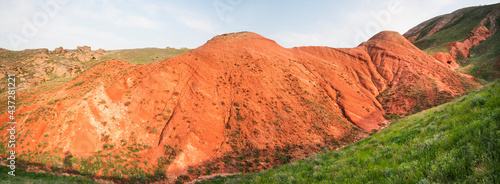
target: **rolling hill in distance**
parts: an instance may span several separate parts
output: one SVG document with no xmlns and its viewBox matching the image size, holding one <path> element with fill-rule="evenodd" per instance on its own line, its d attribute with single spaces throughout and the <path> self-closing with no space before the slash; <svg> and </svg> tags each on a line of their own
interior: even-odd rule
<svg viewBox="0 0 500 184">
<path fill-rule="evenodd" d="M 498 145 L 498 87 L 498 70 L 500 65 L 497 36 L 500 5 L 496 4 L 458 10 L 450 14 L 436 17 L 420 24 L 403 35 L 390 31 L 381 32 L 354 48 L 306 47 L 283 48 L 274 41 L 252 32 L 230 33 L 216 36 L 196 49 L 139 49 L 108 51 L 95 51 L 82 47 L 75 51 L 53 50 L 0 51 L 5 71 L 16 72 L 24 78 L 25 88 L 18 93 L 17 122 L 19 162 L 26 168 L 30 165 L 51 173 L 69 173 L 86 176 L 77 178 L 27 173 L 27 179 L 48 178 L 79 182 L 91 180 L 122 182 L 183 182 L 206 178 L 220 174 L 257 173 L 246 175 L 237 175 L 224 178 L 217 176 L 204 182 L 233 182 L 279 182 L 306 183 L 333 180 L 340 182 L 463 182 L 498 182 L 498 159 L 494 150 Z M 2 92 L 0 108 L 5 112 L 7 92 Z M 8 140 L 8 126 L 1 126 L 2 140 Z M 0 121 L 8 121 L 8 113 L 0 114 Z M 7 156 L 7 142 L 3 142 L 1 150 Z M 455 102 L 433 108 L 458 98 Z M 477 92 L 484 85 L 488 86 Z"/>
<path fill-rule="evenodd" d="M 451 54 L 452 57 L 446 57 L 440 60 L 460 64 L 458 71 L 472 75 L 479 79 L 484 80 L 483 82 L 492 81 L 498 79 L 500 75 L 500 59 L 499 61 L 500 49 L 500 35 L 496 34 L 500 27 L 500 4 L 494 4 L 485 6 L 472 7 L 461 9 L 449 14 L 436 17 L 426 21 L 411 29 L 404 35 L 417 47 L 429 54 L 435 54 L 441 52 L 439 55 Z"/>
</svg>

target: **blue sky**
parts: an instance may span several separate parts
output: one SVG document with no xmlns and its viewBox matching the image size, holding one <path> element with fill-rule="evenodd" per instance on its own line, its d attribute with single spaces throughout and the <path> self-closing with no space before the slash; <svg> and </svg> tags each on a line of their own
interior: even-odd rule
<svg viewBox="0 0 500 184">
<path fill-rule="evenodd" d="M 53 49 L 60 46 L 72 49 L 82 45 L 87 45 L 93 48 L 116 49 L 155 47 L 195 48 L 203 44 L 214 36 L 228 32 L 250 31 L 255 32 L 273 40 L 284 47 L 309 46 L 354 47 L 380 31 L 385 30 L 393 30 L 402 34 L 414 26 L 430 18 L 465 7 L 497 3 L 497 0 L 386 0 L 368 0 L 350 1 L 330 0 L 306 1 L 290 0 L 286 1 L 242 0 L 186 0 L 182 1 L 136 0 L 121 1 L 97 0 L 78 1 L 74 0 L 0 0 L 0 47 L 15 50 L 42 48 Z"/>
</svg>

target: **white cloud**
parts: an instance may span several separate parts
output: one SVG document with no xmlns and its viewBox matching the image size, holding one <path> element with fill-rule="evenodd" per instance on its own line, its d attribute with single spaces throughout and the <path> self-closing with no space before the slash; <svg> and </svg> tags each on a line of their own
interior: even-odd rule
<svg viewBox="0 0 500 184">
<path fill-rule="evenodd" d="M 206 33 L 213 34 L 219 34 L 220 32 L 219 28 L 217 28 L 217 27 L 210 18 L 197 12 L 192 11 L 188 9 L 171 5 L 165 7 L 166 12 L 168 12 L 171 16 L 176 17 L 175 20 L 185 26 L 192 29 Z"/>
<path fill-rule="evenodd" d="M 308 43 L 308 45 L 326 45 L 320 42 L 322 42 L 322 37 L 323 35 L 319 33 L 304 33 L 292 32 L 288 31 L 286 32 L 277 34 L 271 37 L 281 45 L 285 47 L 304 46 L 305 46 L 304 43 Z"/>
<path fill-rule="evenodd" d="M 76 26 L 60 25 L 55 25 L 53 26 L 49 26 L 40 31 L 37 36 L 29 40 L 29 42 L 22 46 L 26 48 L 44 48 L 53 49 L 60 46 L 67 48 L 73 49 L 77 46 L 86 45 L 90 46 L 94 49 L 95 48 L 110 48 L 111 46 L 118 49 L 130 41 L 112 32 L 104 31 L 89 27 Z"/>
<path fill-rule="evenodd" d="M 184 16 L 185 17 L 179 17 L 177 20 L 184 25 L 190 28 L 207 33 L 213 34 L 217 34 L 218 32 L 213 24 L 212 24 L 207 20 L 201 20 L 196 18 Z"/>
<path fill-rule="evenodd" d="M 162 23 L 154 19 L 154 17 L 148 17 L 140 15 L 133 13 L 129 10 L 123 10 L 110 3 L 107 1 L 102 1 L 100 4 L 100 8 L 90 7 L 83 8 L 77 7 L 72 7 L 72 14 L 80 18 L 89 19 L 93 19 L 93 21 L 105 21 L 112 25 L 124 27 L 131 27 L 158 30 L 163 26 Z M 148 7 L 149 3 L 141 9 L 143 12 L 147 12 L 144 7 Z"/>
<path fill-rule="evenodd" d="M 347 36 L 352 34 L 350 29 L 342 27 L 338 27 L 333 29 L 331 28 L 316 32 L 304 33 L 294 32 L 288 31 L 283 33 L 279 33 L 271 36 L 270 38 L 275 40 L 278 43 L 284 47 L 289 47 L 312 46 L 322 46 L 345 47 L 354 47 L 360 43 L 352 44 L 351 37 Z"/>
<path fill-rule="evenodd" d="M 260 34 L 268 35 L 282 45 L 288 47 L 311 45 L 339 47 L 354 47 L 382 30 L 393 30 L 402 33 L 422 22 L 435 16 L 451 12 L 461 8 L 477 5 L 479 1 L 451 0 L 424 0 L 420 1 L 400 0 L 369 0 L 350 2 L 319 3 L 341 8 L 331 10 L 318 8 L 317 12 L 313 9 L 306 9 L 302 11 L 293 11 L 279 8 L 280 3 L 265 4 L 276 8 L 269 12 L 253 11 L 262 6 L 262 2 L 246 2 L 244 7 L 228 14 L 222 22 L 213 10 L 210 2 L 199 3 L 144 1 L 135 0 L 120 2 L 109 0 L 89 0 L 87 1 L 71 1 L 61 6 L 59 11 L 55 16 L 51 16 L 47 24 L 43 26 L 39 26 L 37 34 L 29 38 L 28 42 L 21 48 L 53 47 L 54 44 L 63 46 L 82 43 L 99 44 L 106 48 L 128 48 L 154 44 L 161 45 L 157 40 L 180 47 L 189 46 L 195 46 L 216 34 L 246 30 L 255 31 Z M 25 24 L 22 19 L 32 20 L 34 14 L 43 10 L 37 2 L 23 0 L 13 1 L 6 1 L 0 0 L 0 47 L 12 47 L 6 35 L 10 33 L 21 35 Z M 373 14 L 388 10 L 388 2 L 399 2 L 403 10 L 401 13 L 393 14 L 387 22 L 378 20 Z M 270 20 L 280 20 L 284 15 L 293 21 L 292 23 L 286 21 L 269 24 Z M 481 4 L 497 3 L 497 0 L 480 0 Z M 255 12 L 260 12 L 259 16 L 255 16 Z M 328 14 L 331 16 L 316 16 Z M 329 11 L 327 13 L 318 11 Z"/>
<path fill-rule="evenodd" d="M 161 27 L 161 23 L 152 20 L 142 16 L 132 15 L 127 15 L 129 16 L 124 16 L 121 18 L 116 20 L 115 24 L 120 26 L 137 27 L 157 30 Z"/>
<path fill-rule="evenodd" d="M 0 34 L 6 34 L 10 32 L 16 33 L 17 32 L 21 32 L 22 27 L 24 24 L 24 22 L 20 20 L 24 20 L 32 21 L 34 13 L 41 10 L 36 3 L 31 3 L 24 1 L 0 1 L 0 24 L 2 28 L 0 30 Z"/>
</svg>

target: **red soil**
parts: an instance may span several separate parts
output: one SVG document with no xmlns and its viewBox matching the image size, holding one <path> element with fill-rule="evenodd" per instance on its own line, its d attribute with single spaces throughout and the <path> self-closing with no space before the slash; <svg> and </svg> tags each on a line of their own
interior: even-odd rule
<svg viewBox="0 0 500 184">
<path fill-rule="evenodd" d="M 439 52 L 437 53 L 432 55 L 435 59 L 444 64 L 449 66 L 452 69 L 456 69 L 460 67 L 456 62 L 456 61 L 450 54 L 446 53 Z"/>
<path fill-rule="evenodd" d="M 470 58 L 469 57 L 469 50 L 474 47 L 478 45 L 483 41 L 487 39 L 491 36 L 490 32 L 486 27 L 482 26 L 478 26 L 473 29 L 473 30 L 469 32 L 466 39 L 461 42 L 452 42 L 448 44 L 448 46 L 451 56 L 455 59 L 459 58 L 464 59 Z"/>
<path fill-rule="evenodd" d="M 358 47 L 350 49 L 337 49 L 326 47 L 302 47 L 285 49 L 273 41 L 251 32 L 228 34 L 217 36 L 198 48 L 177 57 L 153 64 L 137 65 L 111 60 L 96 65 L 65 85 L 28 97 L 29 90 L 19 96 L 25 103 L 31 100 L 39 100 L 31 105 L 18 108 L 18 114 L 27 113 L 18 119 L 20 135 L 29 135 L 21 144 L 20 152 L 46 151 L 63 156 L 68 150 L 75 156 L 87 156 L 103 149 L 103 144 L 114 145 L 114 155 L 134 143 L 146 144 L 153 148 L 137 152 L 141 161 L 149 161 L 149 165 L 139 164 L 150 169 L 157 159 L 165 154 L 165 145 L 180 148 L 180 152 L 168 167 L 168 173 L 186 173 L 188 166 L 198 165 L 208 161 L 219 163 L 217 159 L 229 155 L 242 155 L 248 152 L 262 152 L 259 159 L 272 158 L 274 151 L 291 145 L 289 151 L 293 159 L 300 158 L 318 151 L 324 146 L 333 147 L 337 144 L 364 136 L 373 129 L 380 129 L 389 123 L 383 115 L 387 113 L 406 114 L 418 108 L 424 109 L 451 99 L 479 85 L 418 49 L 398 33 L 385 31 L 378 34 Z M 267 168 L 279 162 L 271 159 L 271 163 L 256 165 L 256 169 Z M 219 172 L 235 170 L 223 165 Z M 7 121 L 7 113 L 0 116 L 2 122 Z M 45 141 L 49 144 L 45 147 L 36 146 Z M 62 152 L 55 152 L 57 148 L 62 148 Z M 7 135 L 5 130 L 1 130 L 2 135 Z M 123 140 L 128 143 L 122 147 Z"/>
</svg>

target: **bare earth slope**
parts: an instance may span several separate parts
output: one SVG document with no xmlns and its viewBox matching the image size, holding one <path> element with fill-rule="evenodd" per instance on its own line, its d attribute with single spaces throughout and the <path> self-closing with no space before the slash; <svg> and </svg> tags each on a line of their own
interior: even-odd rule
<svg viewBox="0 0 500 184">
<path fill-rule="evenodd" d="M 128 174 L 122 168 L 142 168 L 148 172 L 155 168 L 157 164 L 164 165 L 168 173 L 180 174 L 187 173 L 188 168 L 205 163 L 205 168 L 219 164 L 215 172 L 228 172 L 251 171 L 265 168 L 314 153 L 325 147 L 335 148 L 345 143 L 362 137 L 387 125 L 384 114 L 407 114 L 418 108 L 423 109 L 445 102 L 480 86 L 472 80 L 454 71 L 417 48 L 396 32 L 381 32 L 358 47 L 350 49 L 337 49 L 326 47 L 302 47 L 285 49 L 273 41 L 251 32 L 218 35 L 199 48 L 179 56 L 157 63 L 137 65 L 115 60 L 99 63 L 68 83 L 50 89 L 41 87 L 25 92 L 18 96 L 22 103 L 18 110 L 18 130 L 23 137 L 18 144 L 23 146 L 18 149 L 27 158 L 34 153 L 48 153 L 63 156 L 71 153 L 75 157 L 93 156 L 91 160 L 109 160 L 90 172 L 100 175 Z M 85 162 L 81 160 L 74 167 L 82 170 Z M 6 140 L 7 130 L 2 129 L 2 140 Z M 0 121 L 7 122 L 7 114 L 2 114 Z"/>
</svg>

